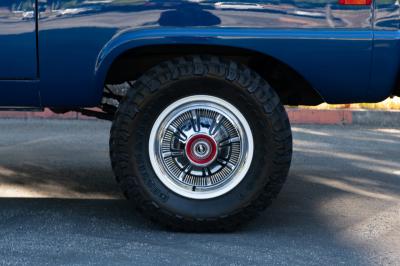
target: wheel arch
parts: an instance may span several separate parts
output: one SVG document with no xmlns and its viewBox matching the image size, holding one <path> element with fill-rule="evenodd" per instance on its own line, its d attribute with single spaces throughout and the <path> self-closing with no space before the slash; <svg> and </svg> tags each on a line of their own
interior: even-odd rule
<svg viewBox="0 0 400 266">
<path fill-rule="evenodd" d="M 152 67 L 163 61 L 176 57 L 197 54 L 208 54 L 232 59 L 244 64 L 256 71 L 272 85 L 281 98 L 284 104 L 297 105 L 301 104 L 308 105 L 315 105 L 324 101 L 320 94 L 305 77 L 277 55 L 270 54 L 251 46 L 251 41 L 245 42 L 234 42 L 235 38 L 241 38 L 229 30 L 205 30 L 155 29 L 149 30 L 131 31 L 117 35 L 103 48 L 97 59 L 95 72 L 96 86 L 98 90 L 97 97 L 101 99 L 104 85 L 110 83 L 115 84 L 120 81 L 133 80 Z M 127 64 L 132 68 L 129 79 L 125 76 Z M 254 35 L 245 37 L 250 39 L 258 37 Z"/>
</svg>

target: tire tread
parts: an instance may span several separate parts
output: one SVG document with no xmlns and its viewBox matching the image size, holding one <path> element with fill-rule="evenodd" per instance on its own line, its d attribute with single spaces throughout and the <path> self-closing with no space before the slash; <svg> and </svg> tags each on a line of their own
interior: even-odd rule
<svg viewBox="0 0 400 266">
<path fill-rule="evenodd" d="M 112 167 L 125 196 L 132 201 L 138 211 L 152 220 L 173 230 L 196 232 L 231 231 L 245 222 L 252 219 L 271 204 L 272 200 L 277 197 L 286 179 L 290 166 L 292 154 L 292 137 L 290 125 L 286 112 L 274 90 L 257 73 L 246 67 L 235 62 L 226 60 L 216 56 L 211 56 L 193 55 L 195 56 L 182 57 L 165 62 L 153 68 L 137 80 L 129 91 L 117 110 L 110 134 L 110 154 Z M 158 91 L 160 87 L 181 77 L 190 75 L 201 76 L 215 76 L 237 84 L 247 89 L 248 93 L 263 107 L 264 115 L 268 117 L 270 121 L 274 140 L 277 144 L 278 149 L 277 156 L 273 162 L 274 170 L 269 180 L 259 194 L 241 208 L 227 215 L 205 219 L 194 219 L 177 215 L 159 207 L 157 203 L 146 196 L 141 190 L 134 177 L 130 176 L 126 171 L 129 159 L 127 154 L 121 153 L 122 147 L 126 144 L 130 134 L 129 123 L 140 111 L 140 107 L 148 96 Z"/>
</svg>

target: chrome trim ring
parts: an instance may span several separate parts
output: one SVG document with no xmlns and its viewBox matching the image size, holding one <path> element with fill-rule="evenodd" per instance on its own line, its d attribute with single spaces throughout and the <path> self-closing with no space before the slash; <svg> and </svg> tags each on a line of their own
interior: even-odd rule
<svg viewBox="0 0 400 266">
<path fill-rule="evenodd" d="M 227 101 L 217 97 L 206 95 L 196 95 L 183 98 L 171 104 L 159 115 L 152 128 L 149 140 L 149 153 L 151 164 L 157 176 L 164 185 L 177 194 L 191 199 L 208 199 L 221 196 L 232 190 L 243 180 L 249 169 L 252 161 L 254 150 L 253 136 L 248 122 L 239 110 Z"/>
</svg>

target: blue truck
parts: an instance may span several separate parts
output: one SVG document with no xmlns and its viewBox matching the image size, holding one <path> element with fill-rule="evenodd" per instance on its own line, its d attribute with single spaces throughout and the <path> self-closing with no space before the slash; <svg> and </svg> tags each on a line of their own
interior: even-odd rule
<svg viewBox="0 0 400 266">
<path fill-rule="evenodd" d="M 265 209 L 278 194 L 287 178 L 292 156 L 292 134 L 284 105 L 315 105 L 323 102 L 334 103 L 377 102 L 394 95 L 400 95 L 398 79 L 400 56 L 400 3 L 396 0 L 278 0 L 216 1 L 211 0 L 0 0 L 0 110 L 50 109 L 61 114 L 71 110 L 113 122 L 110 137 L 110 156 L 116 179 L 125 195 L 139 212 L 152 220 L 175 230 L 194 231 L 233 230 Z"/>
</svg>

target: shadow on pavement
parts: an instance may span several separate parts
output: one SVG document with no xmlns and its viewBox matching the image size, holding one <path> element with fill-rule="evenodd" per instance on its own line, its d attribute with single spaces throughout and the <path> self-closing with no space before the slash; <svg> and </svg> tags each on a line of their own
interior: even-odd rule
<svg viewBox="0 0 400 266">
<path fill-rule="evenodd" d="M 400 217 L 398 212 L 400 204 L 400 135 L 398 131 L 377 129 L 303 126 L 294 127 L 295 145 L 294 160 L 287 185 L 273 205 L 256 220 L 238 232 L 227 234 L 184 234 L 167 232 L 150 223 L 131 210 L 128 202 L 124 200 L 114 182 L 108 161 L 106 138 L 108 128 L 103 124 L 93 124 L 91 129 L 77 130 L 81 127 L 74 124 L 67 127 L 76 127 L 75 133 L 70 135 L 61 129 L 56 130 L 45 140 L 29 144 L 20 144 L 12 147 L 0 145 L 0 201 L 0 257 L 11 260 L 17 255 L 32 252 L 32 261 L 39 263 L 46 253 L 54 254 L 55 262 L 81 263 L 96 262 L 100 258 L 126 263 L 134 261 L 139 263 L 156 262 L 186 263 L 190 257 L 197 264 L 261 263 L 270 262 L 276 264 L 366 264 L 399 262 L 396 249 L 400 244 Z M 85 130 L 92 132 L 92 136 L 87 137 Z M 89 253 L 98 255 L 88 258 Z M 24 243 L 20 248 L 16 243 Z"/>
</svg>

